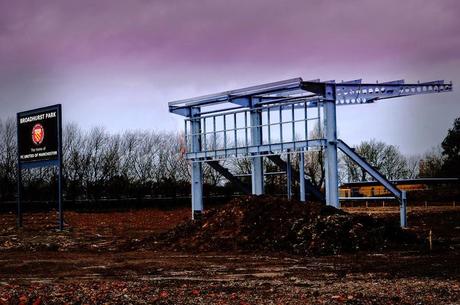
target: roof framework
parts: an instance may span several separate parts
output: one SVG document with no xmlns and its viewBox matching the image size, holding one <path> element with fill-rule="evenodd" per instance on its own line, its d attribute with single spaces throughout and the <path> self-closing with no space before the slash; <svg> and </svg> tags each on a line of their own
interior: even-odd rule
<svg viewBox="0 0 460 305">
<path fill-rule="evenodd" d="M 442 80 L 405 84 L 405 80 L 398 80 L 387 82 L 363 83 L 361 79 L 348 81 L 343 81 L 337 84 L 334 80 L 326 81 L 315 80 L 303 81 L 301 77 L 292 79 L 259 85 L 186 99 L 175 101 L 168 103 L 170 112 L 189 117 L 191 116 L 191 109 L 199 107 L 204 110 L 208 107 L 219 105 L 221 108 L 216 110 L 204 111 L 204 113 L 210 113 L 222 111 L 229 109 L 233 110 L 243 108 L 252 108 L 263 105 L 288 102 L 294 100 L 305 100 L 309 102 L 309 106 L 315 107 L 317 102 L 324 99 L 335 99 L 337 105 L 348 105 L 372 103 L 378 100 L 415 95 L 452 91 L 452 83 L 447 83 Z M 330 92 L 326 93 L 326 88 L 333 88 L 335 92 Z M 233 107 L 228 108 L 228 105 L 221 105 L 229 102 Z"/>
</svg>

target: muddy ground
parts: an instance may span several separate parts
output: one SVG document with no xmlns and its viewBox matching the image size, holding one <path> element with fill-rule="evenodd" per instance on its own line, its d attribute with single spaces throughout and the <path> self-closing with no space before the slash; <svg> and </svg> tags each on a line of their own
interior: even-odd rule
<svg viewBox="0 0 460 305">
<path fill-rule="evenodd" d="M 248 252 L 205 253 L 170 251 L 139 246 L 144 238 L 172 228 L 190 216 L 190 209 L 178 209 L 171 211 L 152 209 L 122 212 L 84 213 L 66 212 L 66 231 L 56 232 L 56 212 L 24 214 L 24 229 L 15 229 L 15 214 L 0 213 L 0 304 L 230 304 L 460 304 L 460 207 L 421 207 L 408 210 L 411 229 L 423 238 L 432 231 L 432 251 L 426 241 L 426 247 L 418 250 L 392 250 L 331 256 L 307 257 L 291 255 L 286 253 Z M 370 213 L 376 217 L 398 219 L 396 208 L 348 208 L 351 213 Z"/>
</svg>

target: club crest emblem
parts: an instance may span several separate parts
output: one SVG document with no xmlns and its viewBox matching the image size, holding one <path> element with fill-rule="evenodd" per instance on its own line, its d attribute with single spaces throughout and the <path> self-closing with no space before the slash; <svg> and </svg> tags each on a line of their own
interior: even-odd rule
<svg viewBox="0 0 460 305">
<path fill-rule="evenodd" d="M 35 124 L 32 130 L 32 140 L 35 145 L 39 145 L 43 142 L 45 134 L 45 132 L 43 126 L 40 124 Z"/>
</svg>

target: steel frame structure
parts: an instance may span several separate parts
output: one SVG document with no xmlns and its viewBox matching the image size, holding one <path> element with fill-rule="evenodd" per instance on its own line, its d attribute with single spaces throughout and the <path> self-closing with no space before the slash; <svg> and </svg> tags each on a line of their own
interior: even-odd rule
<svg viewBox="0 0 460 305">
<path fill-rule="evenodd" d="M 185 132 L 186 158 L 191 161 L 192 191 L 192 218 L 203 211 L 202 187 L 203 181 L 202 163 L 206 162 L 245 192 L 259 195 L 264 193 L 263 157 L 267 157 L 284 170 L 287 176 L 288 197 L 292 196 L 292 177 L 296 175 L 300 186 L 300 200 L 305 202 L 307 192 L 333 206 L 339 208 L 338 183 L 338 159 L 337 154 L 338 148 L 364 169 L 376 180 L 385 186 L 400 201 L 401 226 L 407 226 L 406 215 L 406 194 L 395 186 L 357 154 L 344 142 L 337 138 L 336 106 L 342 106 L 374 103 L 379 100 L 415 95 L 452 91 L 452 84 L 441 81 L 407 84 L 402 80 L 380 83 L 364 83 L 360 80 L 343 82 L 312 80 L 304 82 L 302 77 L 172 102 L 168 104 L 170 112 L 185 117 Z M 304 152 L 313 149 L 325 149 L 326 163 L 325 197 L 309 183 L 304 171 Z M 229 157 L 251 157 L 251 187 L 246 186 L 218 162 Z M 299 154 L 299 170 L 296 174 L 290 162 L 290 154 Z M 280 158 L 280 154 L 288 154 L 287 162 Z"/>
</svg>

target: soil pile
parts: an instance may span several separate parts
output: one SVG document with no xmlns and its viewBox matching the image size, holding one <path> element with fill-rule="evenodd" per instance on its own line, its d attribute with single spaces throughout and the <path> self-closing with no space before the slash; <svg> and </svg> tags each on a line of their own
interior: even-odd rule
<svg viewBox="0 0 460 305">
<path fill-rule="evenodd" d="M 396 220 L 392 221 L 377 219 L 364 215 L 351 215 L 341 210 L 315 203 L 302 203 L 274 197 L 264 196 L 250 196 L 235 199 L 223 207 L 210 210 L 204 213 L 200 220 L 190 220 L 161 235 L 158 241 L 162 244 L 177 250 L 216 251 L 242 250 L 261 251 L 285 251 L 290 253 L 306 255 L 321 255 L 336 254 L 366 250 L 378 250 L 399 247 L 415 242 L 415 236 L 400 229 Z"/>
</svg>

